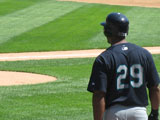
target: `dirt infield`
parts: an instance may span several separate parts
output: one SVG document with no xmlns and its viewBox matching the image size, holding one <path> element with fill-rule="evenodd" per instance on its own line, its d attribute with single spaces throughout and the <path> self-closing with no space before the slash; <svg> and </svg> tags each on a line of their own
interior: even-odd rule
<svg viewBox="0 0 160 120">
<path fill-rule="evenodd" d="M 0 86 L 7 86 L 18 85 L 22 85 L 35 84 L 39 83 L 52 82 L 56 80 L 56 78 L 54 77 L 49 76 L 45 75 L 35 74 L 31 73 L 17 72 L 4 71 L 0 71 Z"/>
<path fill-rule="evenodd" d="M 115 5 L 130 6 L 136 6 L 149 7 L 160 8 L 160 0 L 58 0 L 61 1 L 71 1 L 80 2 L 95 3 L 107 4 L 111 5 Z"/>
<path fill-rule="evenodd" d="M 9 61 L 28 60 L 32 60 L 49 59 L 53 59 L 72 58 L 80 58 L 95 57 L 101 53 L 105 49 L 96 49 L 92 50 L 85 50 L 67 51 L 48 52 L 40 52 L 22 53 L 14 53 L 4 54 L 0 54 L 0 61 Z M 54 81 L 57 79 L 54 77 L 44 75 L 30 74 L 31 73 L 16 72 L 0 71 L 0 86 L 10 86 L 15 85 L 34 84 L 48 82 Z M 153 7 L 160 8 L 160 0 L 60 0 L 63 1 L 74 1 L 79 2 L 98 3 L 114 5 L 136 6 L 151 7 Z M 160 54 L 160 47 L 148 47 L 145 49 L 147 49 L 153 54 Z"/>
<path fill-rule="evenodd" d="M 38 52 L 22 53 L 12 53 L 0 54 L 0 61 L 17 61 L 21 60 L 19 61 L 26 60 L 32 60 L 49 59 L 58 59 L 75 58 L 86 58 L 95 57 L 99 55 L 100 53 L 104 51 L 104 49 L 94 49 L 90 50 L 82 50 L 66 51 L 61 51 L 45 52 Z M 143 47 L 146 48 L 148 50 L 153 54 L 160 54 L 160 47 Z"/>
</svg>

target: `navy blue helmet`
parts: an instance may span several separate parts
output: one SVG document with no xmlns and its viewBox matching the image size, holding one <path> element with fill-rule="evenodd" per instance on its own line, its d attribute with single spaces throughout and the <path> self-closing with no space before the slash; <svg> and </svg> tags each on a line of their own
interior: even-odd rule
<svg viewBox="0 0 160 120">
<path fill-rule="evenodd" d="M 129 26 L 129 22 L 128 18 L 124 15 L 120 13 L 110 13 L 107 17 L 105 22 L 102 22 L 101 25 L 104 26 L 104 34 L 107 36 L 124 36 L 124 37 L 128 35 Z"/>
</svg>

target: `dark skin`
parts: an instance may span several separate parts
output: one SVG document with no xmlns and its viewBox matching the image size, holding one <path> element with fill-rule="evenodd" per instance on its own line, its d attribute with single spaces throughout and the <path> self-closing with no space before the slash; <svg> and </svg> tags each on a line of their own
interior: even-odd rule
<svg viewBox="0 0 160 120">
<path fill-rule="evenodd" d="M 115 45 L 123 43 L 127 43 L 127 40 L 126 42 L 125 38 L 121 40 L 120 40 L 116 37 L 107 37 L 108 43 L 112 44 L 110 45 Z"/>
<path fill-rule="evenodd" d="M 100 91 L 95 91 L 93 94 L 92 102 L 93 106 L 93 108 L 94 120 L 102 120 L 104 112 L 105 112 L 105 93 Z"/>
<path fill-rule="evenodd" d="M 104 29 L 104 34 L 106 37 L 109 44 L 114 45 L 123 43 L 127 43 L 127 40 L 126 42 L 125 37 L 115 36 L 117 35 L 112 35 L 112 36 L 107 34 L 105 27 Z"/>
<path fill-rule="evenodd" d="M 149 91 L 149 95 L 151 103 L 151 106 L 153 110 L 158 110 L 160 102 L 160 89 L 158 85 L 155 86 L 150 88 Z"/>
</svg>

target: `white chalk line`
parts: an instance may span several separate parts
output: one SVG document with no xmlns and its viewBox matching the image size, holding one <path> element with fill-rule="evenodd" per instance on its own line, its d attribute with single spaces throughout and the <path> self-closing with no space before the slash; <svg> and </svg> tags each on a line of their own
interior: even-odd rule
<svg viewBox="0 0 160 120">
<path fill-rule="evenodd" d="M 105 50 L 106 49 L 94 49 L 92 50 L 83 50 L 67 51 L 61 51 L 45 52 L 37 52 L 21 53 L 12 53 L 0 54 L 0 61 L 11 61 L 28 60 L 33 60 L 50 59 L 59 59 L 76 58 L 90 58 L 98 56 L 99 54 Z M 153 54 L 160 54 L 160 47 L 143 47 Z"/>
</svg>

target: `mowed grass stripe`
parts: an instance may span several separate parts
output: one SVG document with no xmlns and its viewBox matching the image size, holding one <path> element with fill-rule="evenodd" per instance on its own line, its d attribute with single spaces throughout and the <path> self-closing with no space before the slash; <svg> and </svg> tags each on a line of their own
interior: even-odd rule
<svg viewBox="0 0 160 120">
<path fill-rule="evenodd" d="M 111 12 L 120 12 L 124 14 L 129 18 L 130 22 L 130 26 L 129 35 L 127 38 L 127 40 L 141 46 L 160 46 L 159 38 L 160 39 L 157 33 L 159 30 L 158 25 L 159 27 L 160 23 L 158 19 L 154 19 L 154 25 L 150 24 L 148 25 L 149 20 L 150 20 L 155 16 L 160 17 L 157 13 L 159 9 L 150 8 L 134 7 L 115 6 L 96 4 L 84 4 L 71 11 L 57 18 L 35 28 L 33 27 L 32 29 L 13 37 L 8 41 L 0 45 L 0 52 L 19 52 L 42 51 L 47 51 L 66 50 L 87 49 L 102 48 L 106 48 L 107 44 L 106 39 L 103 34 L 103 27 L 99 23 L 105 20 L 107 14 Z M 80 3 L 70 3 L 66 2 L 65 5 L 69 4 L 71 6 L 79 4 Z M 146 13 L 153 13 L 150 15 L 146 16 Z M 150 28 L 147 27 L 150 26 Z M 144 33 L 144 38 L 143 36 Z"/>
<path fill-rule="evenodd" d="M 43 2 L 30 7 L 16 12 L 12 14 L 9 14 L 5 16 L 0 17 L 0 43 L 3 43 L 13 37 L 21 34 L 36 27 L 38 27 L 49 22 L 54 20 L 61 16 L 74 10 L 82 6 L 84 4 L 76 4 L 72 2 L 57 2 L 52 0 L 48 0 L 50 1 Z"/>
<path fill-rule="evenodd" d="M 159 13 L 160 9 L 158 8 L 150 8 L 134 7 L 132 10 L 127 12 L 126 15 L 128 17 L 130 21 L 130 27 L 128 39 L 130 41 L 141 46 L 160 46 L 160 38 L 159 34 L 160 32 L 160 28 L 159 30 L 160 23 L 159 18 L 160 20 L 160 15 Z"/>
<path fill-rule="evenodd" d="M 22 1 L 18 0 L 0 0 L 0 16 L 12 13 L 13 12 L 26 8 L 35 4 L 38 2 L 44 1 L 42 0 L 20 0 Z"/>
<path fill-rule="evenodd" d="M 4 2 L 6 0 L 0 0 L 0 2 Z"/>
<path fill-rule="evenodd" d="M 73 11 L 66 14 L 62 17 L 60 17 L 57 19 L 46 24 L 31 30 L 13 38 L 9 41 L 0 46 L 0 52 L 18 52 L 39 51 L 68 50 L 85 49 L 97 47 L 106 47 L 106 46 L 103 41 L 99 40 L 93 43 L 93 41 L 89 39 L 94 38 L 97 33 L 102 32 L 103 28 L 100 26 L 100 22 L 104 21 L 106 16 L 107 12 L 116 11 L 124 11 L 132 9 L 129 7 L 122 7 L 94 4 L 85 4 L 85 5 Z M 101 35 L 104 37 L 102 34 Z"/>
</svg>

